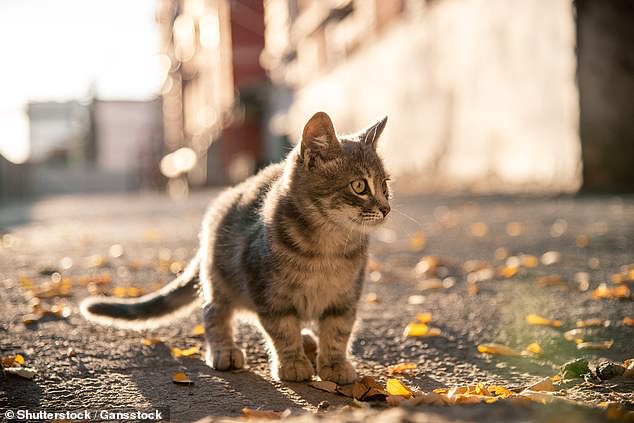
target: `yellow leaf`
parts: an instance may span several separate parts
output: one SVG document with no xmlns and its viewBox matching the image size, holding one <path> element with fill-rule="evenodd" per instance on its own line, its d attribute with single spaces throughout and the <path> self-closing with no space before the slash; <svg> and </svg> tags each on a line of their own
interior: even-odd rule
<svg viewBox="0 0 634 423">
<path fill-rule="evenodd" d="M 395 395 L 402 396 L 408 398 L 412 396 L 412 392 L 406 387 L 397 379 L 388 379 L 386 383 L 386 390 L 389 395 Z"/>
<path fill-rule="evenodd" d="M 514 266 L 507 265 L 500 267 L 498 270 L 498 274 L 500 277 L 507 278 L 511 278 L 516 275 L 519 271 L 519 266 Z"/>
<path fill-rule="evenodd" d="M 192 335 L 195 336 L 200 336 L 204 335 L 205 331 L 204 326 L 201 324 L 197 324 L 192 330 Z"/>
<path fill-rule="evenodd" d="M 530 324 L 534 325 L 549 326 L 553 327 L 558 328 L 562 326 L 562 322 L 559 320 L 553 320 L 534 314 L 530 314 L 526 316 L 526 321 Z"/>
<path fill-rule="evenodd" d="M 632 317 L 627 316 L 623 318 L 623 323 L 625 326 L 629 326 L 634 327 L 634 318 Z"/>
<path fill-rule="evenodd" d="M 425 313 L 420 313 L 416 314 L 416 318 L 419 323 L 430 323 L 428 322 L 432 321 L 432 313 L 428 312 L 423 312 Z"/>
<path fill-rule="evenodd" d="M 16 354 L 14 359 L 14 363 L 18 364 L 18 365 L 22 366 L 25 364 L 25 360 L 23 356 L 20 354 Z"/>
<path fill-rule="evenodd" d="M 539 260 L 536 256 L 530 255 L 523 255 L 521 256 L 520 257 L 520 262 L 522 266 L 529 268 L 534 268 L 538 266 L 539 264 Z"/>
<path fill-rule="evenodd" d="M 607 350 L 611 348 L 613 346 L 614 342 L 613 340 L 606 340 L 608 341 L 596 342 L 582 342 L 577 344 L 577 349 L 588 349 Z"/>
<path fill-rule="evenodd" d="M 181 357 L 188 357 L 194 355 L 199 354 L 199 348 L 198 346 L 194 346 L 186 349 L 181 349 L 176 347 L 172 347 L 171 350 L 172 356 L 176 358 Z"/>
<path fill-rule="evenodd" d="M 416 369 L 417 366 L 416 363 L 408 362 L 404 363 L 399 363 L 394 365 L 388 366 L 387 370 L 390 375 L 395 374 L 401 373 Z"/>
<path fill-rule="evenodd" d="M 543 352 L 542 348 L 541 347 L 538 343 L 531 343 L 526 347 L 526 351 L 527 351 L 534 354 L 542 354 Z"/>
<path fill-rule="evenodd" d="M 492 343 L 490 344 L 481 344 L 477 346 L 478 352 L 496 355 L 517 356 L 522 355 L 518 351 L 514 349 L 504 345 Z"/>
<path fill-rule="evenodd" d="M 584 320 L 579 320 L 575 323 L 578 328 L 593 327 L 598 327 L 602 326 L 606 323 L 603 319 L 597 318 L 593 318 Z"/>
<path fill-rule="evenodd" d="M 409 324 L 408 324 L 404 331 L 404 336 L 416 337 L 417 336 L 423 336 L 429 332 L 429 328 L 426 324 L 422 323 L 411 323 Z"/>
<path fill-rule="evenodd" d="M 490 392 L 495 395 L 502 398 L 506 398 L 512 396 L 513 394 L 514 393 L 509 390 L 501 386 L 489 386 L 488 388 L 489 392 Z"/>
<path fill-rule="evenodd" d="M 146 346 L 150 346 L 158 344 L 164 342 L 160 339 L 156 338 L 143 338 L 142 343 Z"/>
<path fill-rule="evenodd" d="M 631 292 L 630 288 L 626 285 L 619 285 L 615 287 L 608 287 L 606 283 L 601 283 L 592 293 L 592 297 L 596 299 L 605 298 L 613 298 L 626 299 L 631 296 Z"/>
<path fill-rule="evenodd" d="M 176 372 L 173 377 L 172 382 L 178 384 L 189 385 L 193 384 L 193 382 L 185 373 L 181 372 Z"/>
</svg>

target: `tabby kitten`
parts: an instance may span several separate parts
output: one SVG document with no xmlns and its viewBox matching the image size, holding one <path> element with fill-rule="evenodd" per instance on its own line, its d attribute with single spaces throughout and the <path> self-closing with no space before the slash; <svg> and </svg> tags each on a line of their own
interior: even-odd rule
<svg viewBox="0 0 634 423">
<path fill-rule="evenodd" d="M 387 118 L 354 135 L 337 137 L 329 115 L 320 111 L 306 123 L 301 140 L 283 162 L 269 166 L 237 186 L 223 192 L 210 207 L 204 219 L 199 252 L 179 277 L 157 292 L 135 299 L 93 297 L 85 299 L 81 305 L 82 314 L 91 321 L 122 327 L 145 328 L 160 325 L 181 312 L 199 296 L 198 281 L 202 289 L 207 364 L 218 370 L 240 369 L 244 366 L 245 356 L 234 340 L 234 316 L 245 311 L 254 313 L 271 346 L 274 377 L 289 381 L 305 381 L 315 374 L 313 363 L 306 357 L 300 332 L 304 323 L 317 323 L 319 337 L 316 373 L 323 379 L 343 384 L 356 380 L 356 371 L 346 356 L 365 273 L 368 245 L 368 232 L 383 221 L 390 211 L 387 175 L 376 151 L 377 142 L 386 124 Z"/>
</svg>

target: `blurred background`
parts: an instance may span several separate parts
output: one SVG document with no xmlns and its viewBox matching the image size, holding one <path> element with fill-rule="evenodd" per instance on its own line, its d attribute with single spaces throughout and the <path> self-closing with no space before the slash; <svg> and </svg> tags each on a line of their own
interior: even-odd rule
<svg viewBox="0 0 634 423">
<path fill-rule="evenodd" d="M 306 120 L 319 109 L 330 113 L 339 132 L 356 131 L 386 113 L 391 117 L 381 151 L 402 192 L 454 191 L 484 193 L 567 193 L 580 191 L 634 192 L 634 3 L 630 0 L 259 0 L 5 0 L 0 3 L 0 38 L 3 47 L 0 71 L 0 205 L 57 194 L 80 193 L 164 191 L 181 198 L 191 190 L 238 182 L 267 164 L 282 159 L 296 141 Z"/>
</svg>

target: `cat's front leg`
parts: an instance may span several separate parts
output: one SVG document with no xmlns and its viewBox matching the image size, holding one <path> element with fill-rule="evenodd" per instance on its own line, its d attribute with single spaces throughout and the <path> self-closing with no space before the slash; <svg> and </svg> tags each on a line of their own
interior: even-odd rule
<svg viewBox="0 0 634 423">
<path fill-rule="evenodd" d="M 273 344 L 276 354 L 273 361 L 273 367 L 272 372 L 274 377 L 286 381 L 304 381 L 310 379 L 314 374 L 314 368 L 304 351 L 299 318 L 296 315 L 290 314 L 285 316 L 269 315 L 260 315 L 260 322 L 262 326 L 268 334 Z"/>
<path fill-rule="evenodd" d="M 318 374 L 322 380 L 328 380 L 340 384 L 346 384 L 354 382 L 357 378 L 357 374 L 353 366 L 347 359 L 347 350 L 350 337 L 355 320 L 355 309 L 336 309 L 330 308 L 321 317 L 319 321 L 319 351 L 317 359 Z"/>
</svg>

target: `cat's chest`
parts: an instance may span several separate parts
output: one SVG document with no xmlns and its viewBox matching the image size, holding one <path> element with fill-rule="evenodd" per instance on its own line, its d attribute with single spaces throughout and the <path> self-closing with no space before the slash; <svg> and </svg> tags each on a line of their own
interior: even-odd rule
<svg viewBox="0 0 634 423">
<path fill-rule="evenodd" d="M 329 306 L 355 301 L 356 281 L 358 279 L 359 269 L 354 263 L 334 268 L 325 267 L 295 275 L 293 286 L 289 296 L 294 306 L 302 320 L 317 320 Z"/>
</svg>

